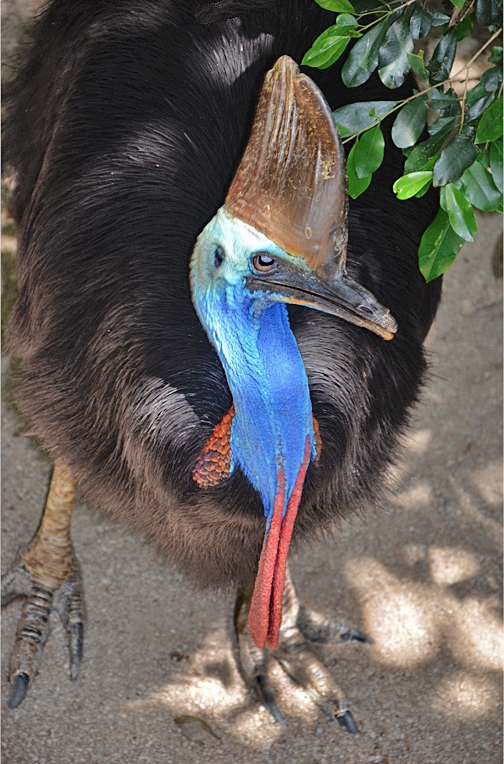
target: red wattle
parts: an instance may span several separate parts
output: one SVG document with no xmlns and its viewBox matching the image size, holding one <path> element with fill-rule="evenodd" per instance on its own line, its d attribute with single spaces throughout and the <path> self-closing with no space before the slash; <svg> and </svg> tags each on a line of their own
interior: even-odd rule
<svg viewBox="0 0 504 764">
<path fill-rule="evenodd" d="M 310 440 L 307 436 L 304 458 L 289 499 L 285 516 L 282 521 L 282 514 L 285 501 L 285 475 L 282 467 L 278 472 L 278 491 L 275 498 L 273 514 L 269 530 L 265 535 L 249 613 L 249 630 L 256 644 L 260 649 L 266 645 L 273 649 L 277 648 L 282 617 L 282 607 L 287 557 L 289 549 L 311 451 Z"/>
<path fill-rule="evenodd" d="M 266 532 L 261 553 L 248 619 L 250 632 L 255 644 L 260 648 L 265 647 L 269 634 L 271 597 L 282 524 L 282 515 L 285 498 L 285 476 L 281 467 L 278 473 L 278 491 L 275 499 L 273 513 L 269 530 Z"/>
</svg>

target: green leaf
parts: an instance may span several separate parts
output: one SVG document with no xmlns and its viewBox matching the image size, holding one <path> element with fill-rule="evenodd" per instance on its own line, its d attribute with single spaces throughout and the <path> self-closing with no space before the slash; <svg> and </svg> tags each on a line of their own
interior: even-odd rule
<svg viewBox="0 0 504 764">
<path fill-rule="evenodd" d="M 503 77 L 503 73 L 501 68 L 494 66 L 484 72 L 481 77 L 480 83 L 486 91 L 491 92 L 497 89 L 502 81 Z"/>
<path fill-rule="evenodd" d="M 414 196 L 416 197 L 414 198 L 420 198 L 426 194 L 430 188 L 431 186 L 431 181 L 430 181 L 424 185 Z"/>
<path fill-rule="evenodd" d="M 468 101 L 464 119 L 465 123 L 469 124 L 479 120 L 484 111 L 488 108 L 495 99 L 495 92 L 489 93 L 482 88 L 484 95 L 476 101 Z M 477 86 L 479 89 L 480 85 Z"/>
<path fill-rule="evenodd" d="M 483 26 L 489 26 L 492 20 L 491 5 L 490 0 L 476 0 L 476 19 L 478 23 Z"/>
<path fill-rule="evenodd" d="M 393 191 L 401 201 L 414 196 L 422 190 L 426 185 L 430 184 L 433 175 L 432 171 L 424 171 L 422 172 L 416 172 L 405 175 L 396 180 L 393 186 Z"/>
<path fill-rule="evenodd" d="M 442 12 L 434 10 L 430 13 L 432 13 L 432 26 L 436 27 L 444 25 L 450 21 L 450 17 Z"/>
<path fill-rule="evenodd" d="M 397 105 L 398 101 L 368 101 L 349 104 L 333 111 L 333 117 L 339 128 L 344 128 L 339 132 L 347 135 L 358 132 L 377 122 L 377 119 L 386 115 Z"/>
<path fill-rule="evenodd" d="M 356 172 L 354 161 L 355 152 L 359 142 L 357 139 L 348 156 L 347 161 L 348 191 L 349 196 L 353 199 L 355 199 L 363 193 L 368 187 L 372 178 L 371 174 L 363 178 L 359 178 Z"/>
<path fill-rule="evenodd" d="M 352 4 L 347 0 L 316 0 L 317 4 L 326 10 L 338 13 L 346 12 L 351 13 L 355 13 L 355 10 Z"/>
<path fill-rule="evenodd" d="M 341 76 L 346 87 L 355 87 L 362 84 L 368 80 L 378 63 L 378 52 L 386 32 L 386 20 L 383 20 L 371 29 L 357 41 L 351 50 L 341 70 Z"/>
<path fill-rule="evenodd" d="M 426 36 L 431 29 L 432 21 L 432 15 L 430 12 L 419 5 L 416 5 L 410 19 L 410 28 L 411 34 L 414 39 L 420 39 Z"/>
<path fill-rule="evenodd" d="M 474 21 L 472 15 L 467 15 L 463 20 L 456 25 L 456 34 L 457 42 L 460 42 L 468 36 L 472 30 L 474 26 Z"/>
<path fill-rule="evenodd" d="M 428 130 L 429 134 L 434 135 L 440 131 L 446 128 L 450 128 L 451 129 L 455 127 L 457 123 L 457 117 L 440 117 L 429 125 Z"/>
<path fill-rule="evenodd" d="M 488 160 L 486 152 L 482 152 L 475 161 L 463 174 L 461 178 L 462 184 L 462 188 L 466 197 L 474 206 L 483 211 L 491 211 L 502 210 L 502 193 L 500 193 L 494 182 L 491 173 L 487 170 L 487 164 Z"/>
<path fill-rule="evenodd" d="M 479 122 L 476 134 L 475 143 L 482 143 L 494 141 L 503 135 L 503 96 L 501 95 L 498 99 L 491 104 L 484 113 Z"/>
<path fill-rule="evenodd" d="M 450 0 L 451 3 L 460 10 L 462 9 L 465 3 L 465 0 Z"/>
<path fill-rule="evenodd" d="M 438 154 L 451 131 L 451 129 L 448 125 L 430 138 L 416 146 L 406 160 L 404 168 L 405 173 L 423 170 L 427 169 L 425 165 L 433 156 Z"/>
<path fill-rule="evenodd" d="M 414 99 L 404 106 L 399 112 L 394 122 L 392 129 L 392 139 L 395 145 L 399 148 L 406 148 L 415 144 L 420 136 L 425 126 L 428 110 L 426 103 L 427 94 Z"/>
<path fill-rule="evenodd" d="M 433 170 L 433 168 L 436 162 L 439 157 L 439 154 L 435 154 L 435 155 L 425 162 L 424 166 L 420 169 L 416 171 L 420 171 L 424 172 Z"/>
<path fill-rule="evenodd" d="M 493 17 L 492 4 L 491 0 L 476 0 L 476 19 L 479 25 L 488 27 L 492 25 Z"/>
<path fill-rule="evenodd" d="M 351 28 L 359 26 L 359 23 L 356 18 L 352 15 L 348 13 L 340 13 L 337 17 L 335 26 L 338 28 Z"/>
<path fill-rule="evenodd" d="M 478 81 L 478 84 L 467 92 L 465 101 L 466 103 L 466 107 L 470 106 L 481 100 L 482 98 L 486 98 L 488 96 L 488 92 L 482 83 Z"/>
<path fill-rule="evenodd" d="M 473 237 L 478 229 L 472 205 L 467 200 L 462 192 L 451 183 L 445 187 L 445 197 L 446 211 L 449 217 L 450 223 L 454 231 L 466 241 L 473 241 Z"/>
<path fill-rule="evenodd" d="M 450 224 L 448 214 L 441 208 L 433 221 L 423 234 L 419 249 L 419 267 L 427 283 L 443 274 L 451 265 L 455 259 L 464 241 L 453 229 Z"/>
<path fill-rule="evenodd" d="M 430 75 L 430 82 L 433 84 L 439 83 L 448 78 L 454 61 L 456 50 L 456 31 L 452 28 L 440 41 L 436 47 L 430 60 L 427 66 Z"/>
<path fill-rule="evenodd" d="M 315 68 L 325 69 L 332 65 L 343 53 L 350 39 L 348 34 L 334 25 L 317 38 L 312 46 L 305 54 L 301 63 Z M 327 33 L 331 31 L 331 35 Z"/>
<path fill-rule="evenodd" d="M 503 56 L 503 46 L 497 46 L 490 48 L 490 54 L 488 58 L 488 62 L 496 64 L 501 63 Z"/>
<path fill-rule="evenodd" d="M 413 53 L 414 45 L 411 35 L 408 22 L 404 14 L 390 26 L 386 33 L 384 41 L 379 50 L 379 76 L 384 85 L 390 88 L 400 87 L 403 83 L 411 67 L 411 65 L 407 55 Z"/>
<path fill-rule="evenodd" d="M 377 170 L 383 161 L 384 151 L 384 139 L 383 134 L 379 125 L 366 131 L 356 143 L 353 148 L 354 152 L 354 163 L 356 174 L 361 180 L 366 178 Z"/>
<path fill-rule="evenodd" d="M 426 81 L 428 80 L 429 73 L 425 67 L 424 58 L 424 51 L 420 50 L 418 54 L 408 53 L 408 60 L 414 73 Z"/>
<path fill-rule="evenodd" d="M 501 193 L 503 192 L 503 144 L 502 139 L 491 144 L 489 153 L 490 165 L 493 179 L 496 186 Z"/>
<path fill-rule="evenodd" d="M 460 102 L 458 96 L 453 89 L 449 89 L 445 94 L 434 87 L 429 93 L 430 108 L 433 110 L 439 110 L 440 116 L 444 117 L 453 116 L 458 116 L 461 112 Z"/>
<path fill-rule="evenodd" d="M 460 134 L 455 136 L 451 140 L 442 151 L 439 159 L 434 166 L 433 185 L 438 186 L 450 183 L 460 178 L 462 174 L 474 161 L 477 155 L 477 151 L 470 136 Z"/>
</svg>

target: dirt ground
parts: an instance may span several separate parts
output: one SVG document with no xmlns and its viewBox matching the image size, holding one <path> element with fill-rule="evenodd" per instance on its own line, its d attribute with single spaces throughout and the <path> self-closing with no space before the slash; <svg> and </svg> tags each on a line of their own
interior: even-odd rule
<svg viewBox="0 0 504 764">
<path fill-rule="evenodd" d="M 199 764 L 331 764 L 499 764 L 502 760 L 501 462 L 502 448 L 502 267 L 497 254 L 502 250 L 501 217 L 481 214 L 475 244 L 467 245 L 446 277 L 443 303 L 427 344 L 432 371 L 386 502 L 376 513 L 344 525 L 334 538 L 305 549 L 291 563 L 292 572 L 302 601 L 322 614 L 365 630 L 376 644 L 320 648 L 320 655 L 345 689 L 362 735 L 355 738 L 321 716 L 313 702 L 276 667 L 272 679 L 288 726 L 277 725 L 248 692 L 233 662 L 232 593 L 203 594 L 195 591 L 150 548 L 81 500 L 74 513 L 73 540 L 83 569 L 88 617 L 83 668 L 76 684 L 68 680 L 68 660 L 59 622 L 55 616 L 38 675 L 24 703 L 14 711 L 7 710 L 9 656 L 22 603 L 12 603 L 2 614 L 2 761 L 6 764 Z M 33 536 L 44 500 L 51 465 L 21 433 L 24 426 L 4 395 L 2 421 L 2 570 L 6 569 L 17 551 Z M 18 1 L 5 0 L 2 11 L 16 22 Z M 3 358 L 4 392 L 9 387 L 10 359 Z M 15 240 L 6 235 L 3 248 L 12 254 Z M 9 294 L 10 268 L 2 275 Z"/>
</svg>

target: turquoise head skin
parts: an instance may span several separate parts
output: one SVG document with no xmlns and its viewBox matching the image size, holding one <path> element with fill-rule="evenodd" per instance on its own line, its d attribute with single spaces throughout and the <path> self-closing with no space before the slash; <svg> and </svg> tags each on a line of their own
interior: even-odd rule
<svg viewBox="0 0 504 764">
<path fill-rule="evenodd" d="M 304 458 L 307 437 L 309 439 L 311 456 L 316 456 L 311 405 L 305 368 L 289 323 L 284 297 L 273 289 L 250 290 L 249 282 L 277 269 L 280 263 L 300 267 L 299 258 L 289 255 L 260 232 L 229 214 L 222 207 L 199 236 L 191 259 L 191 282 L 193 301 L 199 317 L 221 360 L 233 398 L 235 410 L 231 432 L 232 470 L 238 465 L 261 496 L 269 530 L 275 499 L 279 493 L 278 474 L 281 468 L 285 477 L 284 512 Z"/>
</svg>

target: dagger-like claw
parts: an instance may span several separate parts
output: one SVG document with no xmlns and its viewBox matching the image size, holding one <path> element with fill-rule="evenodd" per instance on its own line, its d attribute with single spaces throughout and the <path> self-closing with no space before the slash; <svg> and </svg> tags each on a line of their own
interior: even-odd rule
<svg viewBox="0 0 504 764">
<path fill-rule="evenodd" d="M 275 721 L 278 723 L 286 726 L 285 720 L 278 706 L 275 701 L 269 680 L 266 675 L 257 675 L 256 680 L 258 690 L 261 700 Z"/>
<path fill-rule="evenodd" d="M 336 713 L 335 716 L 336 719 L 341 726 L 350 733 L 355 735 L 360 734 L 360 732 L 351 712 L 348 708 L 342 713 Z"/>
<path fill-rule="evenodd" d="M 15 709 L 21 704 L 25 697 L 29 688 L 30 680 L 29 676 L 26 673 L 22 672 L 16 675 L 11 679 L 12 687 L 9 699 L 7 704 L 9 709 Z"/>
</svg>

